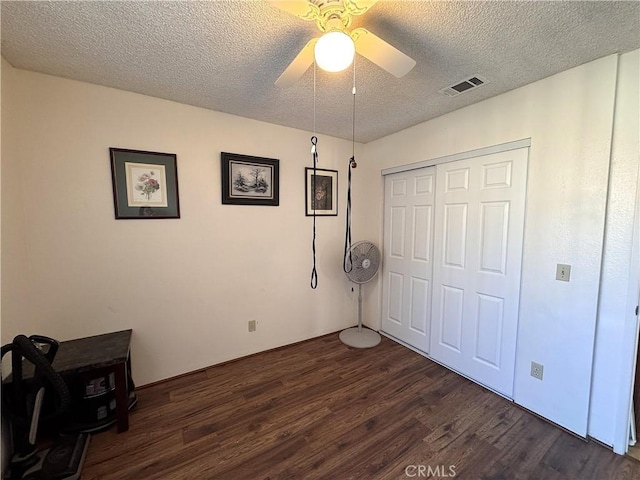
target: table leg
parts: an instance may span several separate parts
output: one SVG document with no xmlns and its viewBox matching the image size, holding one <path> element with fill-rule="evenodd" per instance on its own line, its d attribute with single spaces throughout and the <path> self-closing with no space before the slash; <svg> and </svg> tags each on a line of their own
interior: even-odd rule
<svg viewBox="0 0 640 480">
<path fill-rule="evenodd" d="M 128 430 L 128 396 L 127 385 L 126 362 L 114 366 L 115 384 L 116 417 L 117 421 L 117 429 L 118 433 L 123 432 Z"/>
</svg>

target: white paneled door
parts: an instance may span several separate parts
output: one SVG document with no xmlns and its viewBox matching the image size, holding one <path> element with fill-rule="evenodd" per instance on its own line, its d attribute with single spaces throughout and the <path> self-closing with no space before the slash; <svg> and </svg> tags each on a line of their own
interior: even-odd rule
<svg viewBox="0 0 640 480">
<path fill-rule="evenodd" d="M 385 177 L 385 192 L 383 280 L 382 330 L 396 338 L 428 354 L 431 305 L 433 214 L 435 191 L 435 167 L 427 167 L 416 170 L 392 174 Z"/>
<path fill-rule="evenodd" d="M 436 189 L 434 227 L 432 314 L 430 354 L 434 359 L 502 394 L 512 398 L 518 316 L 525 205 L 528 147 L 438 165 L 436 171 Z"/>
</svg>

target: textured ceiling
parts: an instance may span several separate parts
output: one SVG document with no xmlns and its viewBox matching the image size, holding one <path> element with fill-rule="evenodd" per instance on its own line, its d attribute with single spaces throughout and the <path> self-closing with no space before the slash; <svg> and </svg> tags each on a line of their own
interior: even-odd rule
<svg viewBox="0 0 640 480">
<path fill-rule="evenodd" d="M 281 89 L 273 84 L 308 40 L 320 34 L 314 24 L 289 15 L 260 0 L 251 1 L 115 2 L 97 1 L 63 2 L 1 1 L 2 56 L 15 67 L 98 84 L 291 127 L 313 130 L 314 78 L 313 67 L 291 88 Z M 356 141 L 367 142 L 601 57 L 640 48 L 640 2 L 634 1 L 487 1 L 380 1 L 361 17 L 354 17 L 352 28 L 365 27 L 417 61 L 416 68 L 399 80 L 362 57 L 356 59 Z M 351 139 L 352 131 L 352 70 L 332 75 L 318 70 L 316 76 L 316 132 Z M 487 78 L 491 83 L 452 99 L 437 91 L 477 73 Z"/>
</svg>

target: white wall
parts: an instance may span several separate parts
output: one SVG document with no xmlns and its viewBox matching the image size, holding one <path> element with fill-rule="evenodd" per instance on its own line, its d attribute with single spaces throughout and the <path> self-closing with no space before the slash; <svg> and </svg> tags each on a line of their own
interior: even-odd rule
<svg viewBox="0 0 640 480">
<path fill-rule="evenodd" d="M 518 403 L 578 433 L 586 435 L 591 368 L 599 287 L 618 57 L 614 55 L 587 64 L 449 114 L 366 145 L 362 156 L 366 158 L 368 179 L 356 200 L 362 202 L 366 198 L 370 205 L 365 217 L 369 235 L 382 242 L 382 169 L 522 139 L 531 138 L 518 349 L 516 371 L 515 398 Z M 572 278 L 570 284 L 555 281 L 556 263 L 572 264 Z M 532 359 L 545 365 L 545 380 L 541 382 L 529 376 L 529 366 Z M 369 296 L 368 312 L 379 311 L 379 296 Z"/>
<path fill-rule="evenodd" d="M 618 407 L 616 391 L 620 396 L 629 391 L 629 377 L 635 359 L 625 354 L 625 342 L 635 338 L 636 320 L 632 314 L 638 299 L 638 265 L 631 262 L 632 254 L 634 218 L 636 207 L 640 137 L 639 107 L 640 63 L 640 50 L 620 56 L 615 111 L 611 163 L 610 188 L 608 198 L 605 243 L 592 383 L 589 434 L 609 445 L 613 445 L 618 410 L 628 411 L 628 407 Z M 635 292 L 629 292 L 629 283 L 635 280 Z"/>
<path fill-rule="evenodd" d="M 4 475 L 10 459 L 10 439 L 8 426 L 4 416 L 1 419 L 0 438 L 0 475 Z M 0 112 L 2 111 L 1 107 L 2 103 L 2 90 L 0 87 Z M 1 184 L 1 155 L 0 153 L 0 182 Z M 0 115 L 0 131 L 1 133 L 2 119 L 2 115 Z M 1 295 L 0 297 L 0 326 L 1 322 Z M 1 73 L 1 68 L 4 67 L 4 60 L 2 60 L 2 67 L 0 67 L 0 75 Z M 2 151 L 1 148 L 1 136 L 0 139 L 0 152 Z M 1 228 L 0 230 L 0 246 L 1 244 Z M 1 275 L 0 277 L 0 289 L 1 287 Z M 1 208 L 1 197 L 0 199 L 0 210 Z"/>
<path fill-rule="evenodd" d="M 351 154 L 351 142 L 319 136 L 320 168 L 339 169 L 339 216 L 317 219 L 319 288 L 310 289 L 312 218 L 304 216 L 304 168 L 311 166 L 309 133 L 131 93 L 15 69 L 3 62 L 2 202 L 2 342 L 9 342 L 17 333 L 40 333 L 62 340 L 123 329 L 133 328 L 132 351 L 134 380 L 141 385 L 245 355 L 340 330 L 357 322 L 357 301 L 341 270 L 347 161 Z M 109 146 L 177 154 L 181 220 L 114 220 Z M 220 151 L 280 159 L 280 207 L 221 205 Z M 247 321 L 258 320 L 257 332 L 248 334 Z"/>
<path fill-rule="evenodd" d="M 28 272 L 23 203 L 21 197 L 22 174 L 19 162 L 8 160 L 16 157 L 17 143 L 7 140 L 16 137 L 19 128 L 28 128 L 24 124 L 24 120 L 12 114 L 20 109 L 21 93 L 10 87 L 17 81 L 14 75 L 14 69 L 2 58 L 1 76 L 2 103 L 1 116 L 2 127 L 1 150 L 2 161 L 1 170 L 1 233 L 2 239 L 1 262 L 1 279 L 2 293 L 0 314 L 2 319 L 2 344 L 8 343 L 13 337 L 5 337 L 6 321 L 12 317 L 14 323 L 19 323 L 28 328 L 32 319 L 31 309 L 28 296 L 27 277 Z"/>
</svg>

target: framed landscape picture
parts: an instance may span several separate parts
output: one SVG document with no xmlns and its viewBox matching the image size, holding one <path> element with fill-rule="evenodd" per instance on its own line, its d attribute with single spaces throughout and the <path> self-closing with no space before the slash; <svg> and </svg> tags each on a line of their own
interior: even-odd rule
<svg viewBox="0 0 640 480">
<path fill-rule="evenodd" d="M 338 171 L 332 170 L 320 169 L 316 168 L 316 173 L 314 177 L 314 168 L 305 168 L 305 185 L 306 194 L 305 198 L 306 216 L 313 216 L 315 211 L 315 216 L 337 216 L 338 212 L 338 204 L 337 200 L 338 190 Z"/>
<path fill-rule="evenodd" d="M 110 148 L 111 165 L 115 215 L 115 219 L 153 219 L 180 218 L 178 190 L 176 154 L 141 151 L 117 148 Z"/>
<path fill-rule="evenodd" d="M 256 157 L 225 152 L 221 152 L 222 204 L 279 206 L 279 159 Z"/>
</svg>

